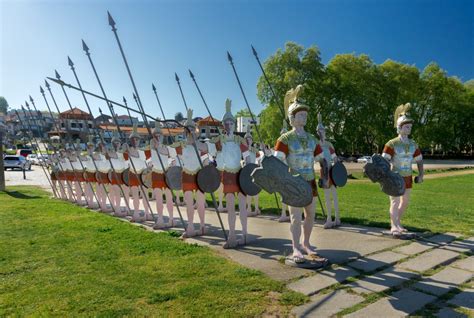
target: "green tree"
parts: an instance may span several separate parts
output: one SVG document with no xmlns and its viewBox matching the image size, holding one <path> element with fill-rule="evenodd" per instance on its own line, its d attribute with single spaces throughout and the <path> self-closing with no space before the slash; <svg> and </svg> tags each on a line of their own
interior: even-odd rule
<svg viewBox="0 0 474 318">
<path fill-rule="evenodd" d="M 236 113 L 235 117 L 237 118 L 238 117 L 251 117 L 251 115 L 248 109 L 246 108 L 240 110 Z"/>
<path fill-rule="evenodd" d="M 303 98 L 305 98 L 308 105 L 312 106 L 309 116 L 308 126 L 310 130 L 315 128 L 316 119 L 315 114 L 318 110 L 317 95 L 313 90 L 317 88 L 322 83 L 324 75 L 324 67 L 321 61 L 319 49 L 315 45 L 305 50 L 303 47 L 292 42 L 287 42 L 285 46 L 284 50 L 278 49 L 277 52 L 264 62 L 263 66 L 276 95 L 276 101 L 268 84 L 262 75 L 258 80 L 257 89 L 257 95 L 260 100 L 267 107 L 260 113 L 260 131 L 265 143 L 273 145 L 280 134 L 284 118 L 283 101 L 285 95 L 288 90 L 295 87 L 299 84 L 305 84 L 306 87 Z"/>
<path fill-rule="evenodd" d="M 6 99 L 2 96 L 0 96 L 0 113 L 4 113 L 5 115 L 7 112 L 7 108 L 8 110 L 9 105 Z"/>
</svg>

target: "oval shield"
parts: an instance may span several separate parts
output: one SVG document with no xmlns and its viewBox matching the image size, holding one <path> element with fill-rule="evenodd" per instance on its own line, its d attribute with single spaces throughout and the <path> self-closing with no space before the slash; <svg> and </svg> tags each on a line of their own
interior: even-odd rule
<svg viewBox="0 0 474 318">
<path fill-rule="evenodd" d="M 336 187 L 343 187 L 347 182 L 347 171 L 345 167 L 342 163 L 338 161 L 338 162 L 333 165 L 329 171 L 330 177 L 332 181 Z"/>
<path fill-rule="evenodd" d="M 152 188 L 152 169 L 150 168 L 146 168 L 140 175 L 140 181 L 143 186 L 147 188 Z"/>
<path fill-rule="evenodd" d="M 166 172 L 166 175 L 165 180 L 168 187 L 173 190 L 181 190 L 182 188 L 182 182 L 181 178 L 182 172 L 182 168 L 179 166 L 172 166 L 171 168 L 170 166 Z"/>
<path fill-rule="evenodd" d="M 127 186 L 129 186 L 129 177 L 130 169 L 129 168 L 125 169 L 122 173 L 122 179 L 123 183 Z"/>
<path fill-rule="evenodd" d="M 261 191 L 261 187 L 254 183 L 251 175 L 254 170 L 259 167 L 258 165 L 253 163 L 248 163 L 250 164 L 247 164 L 240 170 L 239 175 L 239 185 L 241 190 L 245 195 L 252 196 L 256 195 Z"/>
<path fill-rule="evenodd" d="M 213 165 L 207 165 L 200 170 L 197 175 L 197 183 L 200 190 L 204 193 L 210 193 L 214 192 L 219 188 L 221 180 L 221 175 L 218 169 Z"/>
</svg>

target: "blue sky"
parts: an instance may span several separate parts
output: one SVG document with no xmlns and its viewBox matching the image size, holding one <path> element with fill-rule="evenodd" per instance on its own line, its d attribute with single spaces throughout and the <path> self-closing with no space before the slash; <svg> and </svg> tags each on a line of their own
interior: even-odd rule
<svg viewBox="0 0 474 318">
<path fill-rule="evenodd" d="M 232 54 L 252 109 L 257 113 L 263 108 L 256 97 L 256 85 L 260 72 L 249 46 L 254 45 L 263 61 L 288 41 L 294 41 L 306 47 L 315 44 L 321 49 L 323 62 L 327 63 L 334 55 L 344 53 L 368 54 L 376 64 L 389 59 L 415 65 L 421 69 L 434 60 L 452 76 L 457 76 L 463 81 L 474 78 L 474 1 L 448 0 L 444 1 L 398 0 L 377 1 L 369 0 L 283 1 L 217 0 L 115 1 L 26 1 L 0 0 L 0 96 L 5 96 L 11 107 L 18 107 L 31 93 L 40 109 L 47 109 L 38 90 L 46 76 L 53 76 L 56 68 L 66 82 L 75 82 L 67 63 L 67 55 L 73 60 L 84 88 L 96 92 L 100 91 L 81 45 L 81 38 L 86 41 L 109 98 L 120 101 L 124 95 L 132 106 L 132 88 L 113 35 L 107 22 L 107 9 L 116 21 L 119 34 L 146 111 L 152 115 L 160 115 L 150 84 L 155 83 L 167 117 L 172 118 L 177 111 L 185 112 L 178 88 L 174 79 L 174 71 L 180 76 L 185 96 L 196 116 L 208 115 L 188 75 L 188 67 L 194 72 L 214 116 L 220 118 L 224 112 L 224 102 L 227 97 L 233 100 L 233 112 L 242 109 L 245 105 L 226 56 L 227 49 Z M 62 111 L 68 108 L 60 88 L 52 83 L 53 91 Z M 76 92 L 67 90 L 73 105 L 85 109 L 82 97 Z M 104 111 L 106 106 L 102 101 L 88 98 L 96 117 L 100 106 Z"/>
</svg>

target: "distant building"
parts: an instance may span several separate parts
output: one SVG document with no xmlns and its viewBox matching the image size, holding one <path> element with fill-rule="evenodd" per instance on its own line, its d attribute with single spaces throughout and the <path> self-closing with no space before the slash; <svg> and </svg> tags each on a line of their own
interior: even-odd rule
<svg viewBox="0 0 474 318">
<path fill-rule="evenodd" d="M 78 108 L 73 108 L 72 110 L 68 110 L 59 114 L 58 121 L 59 125 L 55 125 L 54 129 L 47 134 L 51 137 L 54 136 L 58 136 L 62 139 L 69 141 L 74 141 L 79 138 L 83 142 L 87 142 L 88 136 L 92 131 L 95 127 L 94 123 L 94 119 L 89 113 L 82 110 Z"/>
<path fill-rule="evenodd" d="M 236 131 L 245 133 L 247 131 L 247 127 L 252 126 L 250 125 L 254 124 L 251 117 L 237 117 L 237 124 Z M 259 122 L 259 117 L 256 117 L 256 123 L 258 126 Z"/>
<path fill-rule="evenodd" d="M 118 116 L 117 117 L 117 121 L 120 126 L 132 126 L 135 124 L 139 125 L 140 127 L 138 117 L 130 117 L 127 115 L 120 115 Z"/>
<path fill-rule="evenodd" d="M 199 137 L 200 139 L 211 138 L 219 135 L 223 128 L 222 122 L 216 119 L 214 119 L 209 116 L 208 117 L 201 119 L 197 121 L 197 127 L 199 130 Z"/>
</svg>

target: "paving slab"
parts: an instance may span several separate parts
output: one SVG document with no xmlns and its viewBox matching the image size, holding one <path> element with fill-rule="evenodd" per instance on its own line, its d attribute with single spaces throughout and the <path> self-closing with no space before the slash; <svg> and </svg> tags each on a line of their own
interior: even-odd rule
<svg viewBox="0 0 474 318">
<path fill-rule="evenodd" d="M 415 255 L 433 248 L 437 246 L 436 244 L 429 242 L 425 242 L 422 241 L 418 242 L 414 242 L 407 245 L 396 248 L 392 251 L 408 255 Z"/>
<path fill-rule="evenodd" d="M 452 308 L 448 307 L 445 307 L 441 309 L 435 316 L 439 318 L 467 318 L 470 317 L 465 314 L 457 311 L 456 311 Z"/>
<path fill-rule="evenodd" d="M 428 293 L 440 296 L 459 286 L 461 284 L 473 278 L 474 274 L 470 272 L 455 268 L 450 267 L 446 267 L 446 268 L 435 274 L 431 276 L 422 278 L 423 279 L 413 285 L 412 284 L 412 288 L 418 289 Z"/>
<path fill-rule="evenodd" d="M 453 241 L 458 237 L 460 236 L 460 234 L 452 233 L 443 233 L 445 234 L 440 234 L 436 235 L 426 238 L 424 238 L 424 240 L 432 243 L 441 244 L 445 244 L 449 243 Z"/>
<path fill-rule="evenodd" d="M 313 296 L 310 298 L 310 302 L 304 305 L 294 308 L 291 313 L 298 317 L 328 317 L 332 316 L 341 311 L 345 309 L 353 306 L 363 301 L 365 299 L 362 296 L 351 294 L 343 290 L 338 290 L 322 295 Z"/>
<path fill-rule="evenodd" d="M 400 264 L 400 267 L 414 271 L 423 272 L 434 267 L 447 262 L 459 256 L 459 254 L 453 251 L 446 250 L 440 249 L 434 249 L 436 250 L 429 251 L 418 256 L 405 262 Z"/>
<path fill-rule="evenodd" d="M 469 271 L 474 272 L 474 256 L 470 256 L 470 257 L 465 258 L 458 261 L 452 264 L 453 267 L 455 267 Z"/>
<path fill-rule="evenodd" d="M 346 267 L 339 267 L 335 269 L 324 270 L 312 276 L 303 278 L 286 286 L 295 291 L 300 292 L 306 295 L 311 295 L 316 293 L 323 289 L 335 284 L 341 282 L 345 280 L 349 277 L 359 275 L 359 273 L 353 269 Z"/>
<path fill-rule="evenodd" d="M 427 304 L 435 300 L 437 297 L 408 289 L 403 289 L 387 297 L 383 298 L 361 309 L 344 317 L 382 317 L 386 318 L 391 317 L 404 317 L 422 308 Z"/>
<path fill-rule="evenodd" d="M 384 251 L 384 252 L 373 254 L 369 256 L 360 258 L 355 261 L 348 264 L 349 266 L 357 269 L 364 272 L 371 272 L 377 269 L 385 266 L 390 265 L 408 256 L 406 255 L 397 253 L 390 251 Z"/>
<path fill-rule="evenodd" d="M 448 303 L 456 306 L 466 308 L 466 309 L 474 311 L 474 289 L 466 289 L 461 292 L 448 301 Z"/>
<path fill-rule="evenodd" d="M 405 282 L 410 280 L 419 276 L 419 274 L 400 268 L 396 267 L 392 267 L 383 271 L 351 283 L 347 285 L 354 291 L 358 293 L 363 293 L 367 294 L 375 292 L 381 292 L 393 287 L 399 286 Z"/>
<path fill-rule="evenodd" d="M 444 249 L 446 249 L 463 253 L 467 252 L 474 251 L 474 237 L 470 237 L 470 238 L 464 240 L 454 241 L 442 247 Z"/>
</svg>

